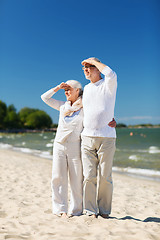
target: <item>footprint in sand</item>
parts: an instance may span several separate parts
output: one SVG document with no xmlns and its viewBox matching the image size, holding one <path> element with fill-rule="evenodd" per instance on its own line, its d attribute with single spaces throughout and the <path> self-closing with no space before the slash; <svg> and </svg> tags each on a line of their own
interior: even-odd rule
<svg viewBox="0 0 160 240">
<path fill-rule="evenodd" d="M 52 211 L 53 210 L 49 209 L 45 211 L 44 212 L 44 213 L 49 214 L 53 213 L 52 212 Z"/>
<path fill-rule="evenodd" d="M 24 239 L 28 239 L 29 240 L 29 236 L 17 235 L 11 235 L 7 234 L 9 235 L 5 235 L 5 239 L 14 239 L 19 240 L 20 238 L 20 240 Z"/>
<path fill-rule="evenodd" d="M 4 211 L 0 211 L 0 218 L 5 218 L 7 215 Z"/>
</svg>

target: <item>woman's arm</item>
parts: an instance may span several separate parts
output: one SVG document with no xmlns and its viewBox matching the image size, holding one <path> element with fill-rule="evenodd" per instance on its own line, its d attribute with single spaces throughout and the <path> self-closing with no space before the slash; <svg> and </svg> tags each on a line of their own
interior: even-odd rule
<svg viewBox="0 0 160 240">
<path fill-rule="evenodd" d="M 48 105 L 53 108 L 57 110 L 60 110 L 60 106 L 64 104 L 66 102 L 58 100 L 52 98 L 52 97 L 55 93 L 61 89 L 62 89 L 61 86 L 62 85 L 59 85 L 57 86 L 56 87 L 49 90 L 43 94 L 41 95 L 41 99 Z"/>
</svg>

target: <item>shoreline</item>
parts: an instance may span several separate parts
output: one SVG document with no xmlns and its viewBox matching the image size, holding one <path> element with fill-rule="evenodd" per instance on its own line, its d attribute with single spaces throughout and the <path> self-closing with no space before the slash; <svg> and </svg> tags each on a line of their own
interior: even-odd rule
<svg viewBox="0 0 160 240">
<path fill-rule="evenodd" d="M 1 171 L 0 178 L 0 192 L 1 196 L 0 201 L 0 235 L 2 240 L 8 239 L 19 240 L 25 239 L 30 240 L 50 240 L 55 239 L 62 240 L 66 239 L 79 240 L 122 240 L 126 240 L 130 239 L 135 240 L 141 239 L 150 240 L 159 240 L 160 230 L 159 183 L 152 181 L 139 179 L 116 173 L 113 173 L 113 179 L 114 187 L 113 194 L 112 213 L 108 219 L 104 219 L 99 216 L 95 219 L 85 215 L 64 219 L 56 216 L 52 214 L 51 197 L 51 186 L 50 188 L 52 161 L 35 156 L 5 149 L 0 149 L 0 167 Z"/>
<path fill-rule="evenodd" d="M 160 171 L 152 169 L 133 168 L 129 167 L 123 167 L 113 166 L 112 171 L 114 172 L 122 175 L 126 175 L 135 178 L 144 179 L 157 182 L 160 182 Z M 0 149 L 4 150 L 3 149 L 19 153 L 27 154 L 31 156 L 40 157 L 40 158 L 52 161 L 52 155 L 49 154 L 49 152 L 37 150 L 35 149 L 31 149 L 19 147 L 15 147 L 11 145 L 7 144 L 3 144 L 3 146 L 2 147 L 0 143 Z"/>
</svg>

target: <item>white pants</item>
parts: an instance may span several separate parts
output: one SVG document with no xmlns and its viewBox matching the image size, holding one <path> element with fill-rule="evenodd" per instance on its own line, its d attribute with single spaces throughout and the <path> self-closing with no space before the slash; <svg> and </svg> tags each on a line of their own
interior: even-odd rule
<svg viewBox="0 0 160 240">
<path fill-rule="evenodd" d="M 110 214 L 111 210 L 112 196 L 113 187 L 112 180 L 112 164 L 115 151 L 115 144 L 116 140 L 115 138 L 97 137 L 92 137 L 82 136 L 82 153 L 83 173 L 84 177 L 83 190 L 83 200 L 84 212 L 89 215 L 94 214 Z M 98 190 L 97 187 L 97 174 L 99 171 L 99 175 Z"/>
<path fill-rule="evenodd" d="M 81 153 L 80 144 L 80 140 L 79 140 L 72 142 L 68 139 L 63 144 L 56 142 L 54 142 L 53 156 L 52 179 L 52 201 L 53 213 L 58 215 L 62 213 L 66 213 L 74 215 L 80 215 L 82 212 L 82 183 L 83 185 L 82 172 Z M 70 185 L 71 191 L 69 211 L 68 208 L 68 172 L 69 174 Z"/>
</svg>

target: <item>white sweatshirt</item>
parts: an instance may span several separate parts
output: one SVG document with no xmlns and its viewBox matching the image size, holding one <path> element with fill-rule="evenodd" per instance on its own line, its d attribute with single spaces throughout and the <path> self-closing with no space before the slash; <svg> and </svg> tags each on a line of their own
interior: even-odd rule
<svg viewBox="0 0 160 240">
<path fill-rule="evenodd" d="M 86 136 L 99 137 L 111 137 L 115 138 L 116 136 L 116 132 L 115 128 L 108 127 L 108 123 L 114 118 L 114 109 L 116 96 L 117 82 L 117 76 L 115 72 L 107 66 L 103 69 L 102 74 L 106 75 L 105 76 L 105 78 L 98 81 L 98 82 L 94 83 L 90 83 L 84 87 L 83 100 L 84 122 L 84 129 L 82 133 L 82 135 Z"/>
</svg>

